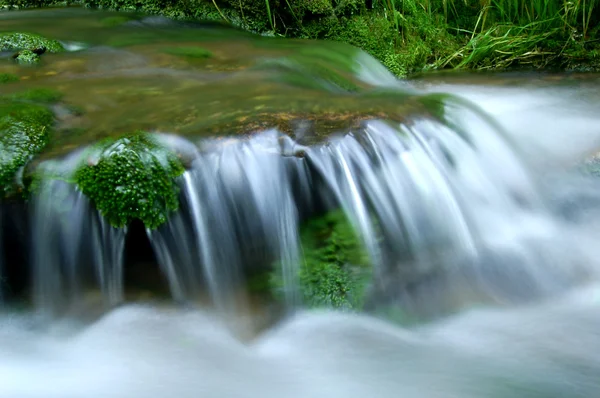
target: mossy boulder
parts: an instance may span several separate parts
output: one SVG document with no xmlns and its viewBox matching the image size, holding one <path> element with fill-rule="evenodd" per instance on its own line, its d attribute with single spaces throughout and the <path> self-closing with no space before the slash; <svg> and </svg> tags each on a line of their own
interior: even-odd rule
<svg viewBox="0 0 600 398">
<path fill-rule="evenodd" d="M 368 256 L 361 242 L 341 209 L 327 213 L 323 216 L 310 220 L 301 229 L 301 241 L 304 258 L 300 265 L 298 277 L 300 292 L 303 304 L 310 308 L 324 307 L 346 309 L 359 309 L 363 307 L 368 287 L 371 280 L 372 270 Z M 277 269 L 272 276 L 271 285 L 275 291 L 281 291 L 282 281 L 279 271 Z"/>
<path fill-rule="evenodd" d="M 55 40 L 49 39 L 39 35 L 30 33 L 16 33 L 0 33 L 0 51 L 15 51 L 28 50 L 32 52 L 35 49 L 45 49 L 46 52 L 55 53 L 63 52 L 64 48 L 61 43 Z"/>
<path fill-rule="evenodd" d="M 82 164 L 74 174 L 74 181 L 85 195 L 91 199 L 101 214 L 114 227 L 125 227 L 135 219 L 141 220 L 147 228 L 154 229 L 166 222 L 169 212 L 177 210 L 179 204 L 178 197 L 179 191 L 175 178 L 183 173 L 184 169 L 175 154 L 162 146 L 150 135 L 142 133 L 134 133 L 115 140 L 102 141 L 85 154 Z"/>
<path fill-rule="evenodd" d="M 19 171 L 38 153 L 47 145 L 50 131 L 54 122 L 54 114 L 44 106 L 16 101 L 10 101 L 0 98 L 0 181 L 1 197 L 7 197 L 14 193 L 20 185 L 17 176 Z"/>
</svg>

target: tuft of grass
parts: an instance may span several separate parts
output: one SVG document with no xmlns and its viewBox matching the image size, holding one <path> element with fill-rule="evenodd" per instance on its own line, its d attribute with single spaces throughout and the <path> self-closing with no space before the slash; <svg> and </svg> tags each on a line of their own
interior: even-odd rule
<svg viewBox="0 0 600 398">
<path fill-rule="evenodd" d="M 436 61 L 433 68 L 440 69 L 451 67 L 455 69 L 503 69 L 517 65 L 526 66 L 544 67 L 551 63 L 559 54 L 553 50 L 544 49 L 543 44 L 558 32 L 557 28 L 539 34 L 533 23 L 523 27 L 500 25 L 496 25 L 480 33 L 473 33 L 465 45 L 453 53 Z"/>
</svg>

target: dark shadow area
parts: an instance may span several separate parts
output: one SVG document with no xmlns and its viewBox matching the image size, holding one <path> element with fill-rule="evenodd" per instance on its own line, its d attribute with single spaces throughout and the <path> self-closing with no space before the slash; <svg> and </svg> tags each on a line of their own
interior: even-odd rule
<svg viewBox="0 0 600 398">
<path fill-rule="evenodd" d="M 135 220 L 130 224 L 125 243 L 124 268 L 124 277 L 125 291 L 127 296 L 132 299 L 150 293 L 154 297 L 170 296 L 168 282 L 160 268 L 155 254 L 145 230 L 143 223 L 139 220 Z"/>
<path fill-rule="evenodd" d="M 2 264 L 2 291 L 5 300 L 10 301 L 26 300 L 31 287 L 31 278 L 29 232 L 29 222 L 26 203 L 9 202 L 0 205 L 1 217 L 2 222 L 0 225 L 2 229 L 0 234 L 2 251 L 0 255 L 3 255 Z"/>
</svg>

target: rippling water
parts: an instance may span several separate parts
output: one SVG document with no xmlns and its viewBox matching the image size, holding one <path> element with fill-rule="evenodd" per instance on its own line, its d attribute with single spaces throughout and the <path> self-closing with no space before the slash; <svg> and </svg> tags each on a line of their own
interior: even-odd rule
<svg viewBox="0 0 600 398">
<path fill-rule="evenodd" d="M 26 316 L 5 316 L 0 322 L 0 396 L 9 398 L 46 397 L 154 397 L 165 396 L 194 397 L 207 395 L 222 397 L 432 397 L 447 398 L 492 397 L 595 397 L 599 387 L 600 363 L 595 348 L 600 341 L 600 321 L 597 315 L 600 305 L 600 289 L 596 284 L 569 296 L 518 309 L 472 311 L 445 322 L 411 330 L 406 330 L 370 317 L 332 312 L 300 313 L 252 340 L 240 340 L 210 313 L 143 306 L 126 306 L 115 310 L 85 328 L 70 324 L 56 324 L 49 330 L 33 330 Z"/>
</svg>

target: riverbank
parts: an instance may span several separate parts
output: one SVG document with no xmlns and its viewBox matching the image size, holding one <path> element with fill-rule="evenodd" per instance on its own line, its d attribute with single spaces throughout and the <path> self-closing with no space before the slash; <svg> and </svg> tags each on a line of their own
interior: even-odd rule
<svg viewBox="0 0 600 398">
<path fill-rule="evenodd" d="M 592 0 L 584 3 L 559 0 L 550 2 L 538 0 L 516 6 L 507 0 L 462 1 L 430 0 L 302 0 L 298 1 L 286 0 L 178 0 L 170 2 L 162 0 L 83 0 L 72 4 L 82 4 L 87 7 L 159 14 L 178 19 L 201 19 L 230 23 L 244 29 L 262 34 L 299 38 L 333 40 L 348 43 L 363 49 L 381 61 L 390 71 L 400 76 L 431 70 L 447 69 L 480 70 L 532 69 L 579 71 L 600 71 L 600 0 Z M 6 9 L 66 4 L 49 0 L 0 0 L 0 7 Z"/>
</svg>

